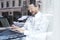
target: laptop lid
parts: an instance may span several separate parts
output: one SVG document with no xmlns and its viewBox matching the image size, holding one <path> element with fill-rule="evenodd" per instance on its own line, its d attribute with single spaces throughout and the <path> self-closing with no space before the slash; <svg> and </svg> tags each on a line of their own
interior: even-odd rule
<svg viewBox="0 0 60 40">
<path fill-rule="evenodd" d="M 10 25 L 7 19 L 5 18 L 0 18 L 0 28 L 1 26 L 4 27 L 9 27 Z"/>
</svg>

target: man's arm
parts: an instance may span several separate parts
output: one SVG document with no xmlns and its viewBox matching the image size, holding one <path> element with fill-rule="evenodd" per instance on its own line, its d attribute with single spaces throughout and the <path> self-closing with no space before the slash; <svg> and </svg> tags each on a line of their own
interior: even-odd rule
<svg viewBox="0 0 60 40">
<path fill-rule="evenodd" d="M 25 29 L 23 29 L 17 26 L 13 25 L 10 27 L 11 30 L 16 32 L 23 33 L 24 33 Z"/>
</svg>

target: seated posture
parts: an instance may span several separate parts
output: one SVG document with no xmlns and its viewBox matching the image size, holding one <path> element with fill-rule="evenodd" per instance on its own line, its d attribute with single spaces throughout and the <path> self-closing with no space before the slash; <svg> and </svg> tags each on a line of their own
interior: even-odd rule
<svg viewBox="0 0 60 40">
<path fill-rule="evenodd" d="M 28 10 L 32 13 L 32 17 L 30 17 L 27 19 L 25 24 L 24 27 L 20 28 L 14 25 L 13 24 L 11 30 L 24 33 L 26 35 L 27 35 L 25 39 L 23 40 L 45 40 L 45 35 L 43 34 L 43 35 L 40 33 L 45 33 L 47 30 L 47 29 L 49 22 L 47 19 L 47 17 L 42 14 L 39 10 L 39 7 L 32 4 L 31 3 L 28 7 Z"/>
</svg>

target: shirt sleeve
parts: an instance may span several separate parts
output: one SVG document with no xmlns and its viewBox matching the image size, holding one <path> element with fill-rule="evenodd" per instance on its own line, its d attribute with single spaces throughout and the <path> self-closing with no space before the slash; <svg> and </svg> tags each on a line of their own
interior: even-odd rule
<svg viewBox="0 0 60 40">
<path fill-rule="evenodd" d="M 23 27 L 21 28 L 25 30 L 24 33 L 24 35 L 29 35 L 29 30 L 28 30 L 31 25 L 32 27 L 30 20 L 32 19 L 28 18 L 25 23 Z"/>
</svg>

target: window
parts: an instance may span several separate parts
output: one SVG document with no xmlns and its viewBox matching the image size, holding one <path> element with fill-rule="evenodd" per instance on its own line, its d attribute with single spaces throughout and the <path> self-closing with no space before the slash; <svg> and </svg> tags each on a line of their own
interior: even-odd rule
<svg viewBox="0 0 60 40">
<path fill-rule="evenodd" d="M 1 8 L 3 8 L 4 7 L 4 3 L 2 1 L 1 3 Z"/>
<path fill-rule="evenodd" d="M 15 1 L 12 1 L 12 5 L 14 8 L 15 4 Z"/>
<path fill-rule="evenodd" d="M 21 6 L 21 0 L 19 0 L 19 6 Z"/>
<path fill-rule="evenodd" d="M 6 2 L 6 7 L 9 7 L 9 1 Z"/>
</svg>

